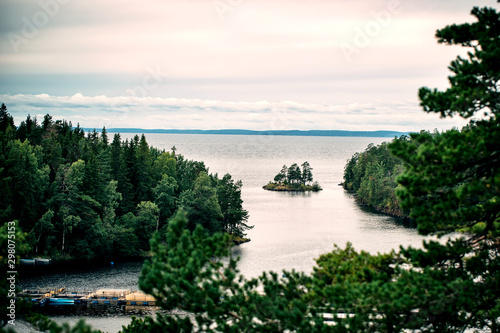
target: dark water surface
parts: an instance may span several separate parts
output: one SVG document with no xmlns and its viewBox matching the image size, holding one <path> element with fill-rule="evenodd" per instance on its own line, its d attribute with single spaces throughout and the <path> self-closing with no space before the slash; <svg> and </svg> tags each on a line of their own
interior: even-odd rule
<svg viewBox="0 0 500 333">
<path fill-rule="evenodd" d="M 241 257 L 239 268 L 246 277 L 255 277 L 266 271 L 296 270 L 310 272 L 318 255 L 333 250 L 333 243 L 343 247 L 350 241 L 357 250 L 363 250 L 375 253 L 398 249 L 400 245 L 420 246 L 423 237 L 418 235 L 416 230 L 406 227 L 394 218 L 372 212 L 358 205 L 350 194 L 346 193 L 338 184 L 342 182 L 343 170 L 346 161 L 356 152 L 363 151 L 369 143 L 378 144 L 389 139 L 379 138 L 337 137 L 311 137 L 163 134 L 147 134 L 147 141 L 151 146 L 168 150 L 173 146 L 188 159 L 204 161 L 210 172 L 220 174 L 230 173 L 234 179 L 243 181 L 242 195 L 244 202 L 244 207 L 250 214 L 249 224 L 256 226 L 247 233 L 252 241 L 235 248 L 233 253 Z M 127 288 L 136 289 L 138 276 L 141 268 L 141 263 L 117 263 L 114 267 L 86 268 L 61 274 L 49 274 L 36 278 L 29 278 L 21 281 L 20 288 L 49 287 L 66 287 L 70 289 Z M 314 179 L 318 181 L 324 190 L 318 193 L 298 194 L 266 191 L 261 188 L 276 175 L 285 163 L 288 167 L 293 163 L 301 164 L 306 160 L 312 165 Z M 125 317 L 109 318 L 91 318 L 87 320 L 96 327 L 108 331 L 117 331 L 131 319 Z M 57 321 L 76 320 L 72 318 L 57 317 Z M 122 139 L 131 138 L 134 134 L 123 134 Z"/>
</svg>

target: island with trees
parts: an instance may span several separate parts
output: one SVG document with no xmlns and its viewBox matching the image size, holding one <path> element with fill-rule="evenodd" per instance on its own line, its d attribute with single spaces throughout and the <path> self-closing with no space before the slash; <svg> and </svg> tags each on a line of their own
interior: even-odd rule
<svg viewBox="0 0 500 333">
<path fill-rule="evenodd" d="M 140 289 L 153 296 L 165 312 L 134 319 L 122 332 L 282 332 L 429 332 L 500 331 L 500 162 L 500 61 L 500 13 L 494 9 L 475 7 L 472 12 L 476 22 L 451 25 L 437 31 L 438 42 L 470 48 L 470 52 L 452 62 L 449 88 L 443 91 L 421 87 L 419 97 L 424 111 L 438 113 L 445 117 L 459 116 L 469 121 L 461 130 L 456 128 L 437 133 L 419 132 L 388 144 L 389 152 L 403 161 L 403 171 L 396 179 L 398 186 L 396 193 L 404 210 L 410 210 L 421 235 L 454 236 L 440 241 L 432 238 L 425 240 L 422 247 L 403 246 L 386 254 L 356 251 L 349 242 L 344 248 L 336 246 L 331 252 L 321 255 L 310 273 L 294 271 L 266 272 L 255 278 L 243 277 L 237 267 L 238 258 L 232 255 L 228 243 L 229 235 L 210 231 L 211 223 L 198 223 L 194 229 L 190 225 L 199 212 L 193 202 L 203 198 L 194 194 L 213 193 L 206 198 L 206 208 L 215 196 L 208 185 L 216 180 L 177 160 L 177 175 L 167 172 L 167 176 L 178 178 L 176 189 L 185 185 L 186 175 L 194 175 L 195 182 L 181 198 L 184 205 L 172 217 L 163 232 L 155 233 L 150 241 L 152 256 L 145 262 L 139 280 Z M 60 243 L 64 230 L 77 242 L 75 231 L 86 219 L 96 217 L 89 208 L 99 205 L 100 223 L 106 224 L 116 204 L 112 179 L 108 182 L 102 193 L 107 200 L 92 200 L 91 189 L 79 185 L 89 181 L 92 168 L 78 161 L 63 163 L 51 177 L 53 156 L 59 156 L 57 143 L 38 148 L 25 141 L 16 140 L 0 146 L 4 149 L 2 167 L 15 158 L 23 162 L 8 166 L 2 172 L 3 213 L 39 226 L 53 224 L 60 228 L 53 234 Z M 40 186 L 31 186 L 31 182 L 46 183 L 52 176 L 56 180 L 52 191 L 59 191 L 67 200 L 56 198 L 41 208 L 59 208 L 53 215 L 35 205 Z M 34 322 L 43 331 L 62 332 L 63 328 L 53 321 L 44 319 Z M 73 149 L 85 150 L 85 142 L 80 140 L 61 156 L 73 156 Z M 83 322 L 70 332 L 97 332 Z M 137 218 L 146 215 L 148 203 L 130 213 Z M 172 155 L 164 155 L 165 161 L 155 166 L 168 171 Z M 125 156 L 143 156 L 130 153 L 130 143 L 122 148 Z M 130 178 L 136 196 L 142 197 L 137 190 L 138 179 Z M 0 285 L 0 296 L 7 295 L 5 278 Z M 21 177 L 30 177 L 16 188 L 10 187 Z M 0 237 L 3 248 L 7 248 L 6 231 Z M 37 242 L 39 230 L 26 236 Z M 7 136 L 16 134 L 11 129 L 4 132 Z M 174 182 L 165 177 L 165 186 Z M 27 206 L 21 215 L 17 209 Z M 42 149 L 54 154 L 41 154 Z M 20 236 L 15 244 L 22 245 Z M 131 173 L 142 178 L 143 173 Z M 12 196 L 13 191 L 23 196 Z"/>
<path fill-rule="evenodd" d="M 313 181 L 312 168 L 306 160 L 300 167 L 297 163 L 293 163 L 289 168 L 284 164 L 281 170 L 274 178 L 274 182 L 270 181 L 267 185 L 263 186 L 264 189 L 272 191 L 301 191 L 299 192 L 312 191 L 317 192 L 323 190 L 318 183 Z"/>
<path fill-rule="evenodd" d="M 422 235 L 455 235 L 447 240 L 427 239 L 421 248 L 403 247 L 385 254 L 356 251 L 349 243 L 343 248 L 337 246 L 330 252 L 319 257 L 312 272 L 308 274 L 300 272 L 264 273 L 259 278 L 247 279 L 239 276 L 234 259 L 214 262 L 211 258 L 230 254 L 220 234 L 208 239 L 183 228 L 189 221 L 181 213 L 169 226 L 167 247 L 158 239 L 152 240 L 152 249 L 155 254 L 144 266 L 140 279 L 140 288 L 160 300 L 164 309 L 179 309 L 193 314 L 198 328 L 207 330 L 215 326 L 217 331 L 372 332 L 424 331 L 428 332 L 499 331 L 500 297 L 500 197 L 500 146 L 500 95 L 498 89 L 500 75 L 499 58 L 500 53 L 499 14 L 495 9 L 475 7 L 472 12 L 476 22 L 447 26 L 436 33 L 439 43 L 469 47 L 468 57 L 458 57 L 451 65 L 450 87 L 443 91 L 421 87 L 419 95 L 423 111 L 439 113 L 444 117 L 458 116 L 470 121 L 463 129 L 452 129 L 439 133 L 419 132 L 394 141 L 386 146 L 390 155 L 400 159 L 402 168 L 398 167 L 396 194 L 403 211 L 409 211 Z M 134 320 L 123 332 L 156 331 L 170 329 L 192 331 L 194 324 L 184 315 L 169 315 Z M 378 161 L 371 163 L 363 157 L 359 168 L 353 162 L 351 170 L 356 172 L 365 167 L 373 169 L 366 178 L 348 173 L 346 183 L 375 180 L 377 168 L 381 174 L 383 170 L 385 147 Z M 197 263 L 187 270 L 181 264 L 190 260 Z M 325 323 L 324 313 L 332 314 L 330 321 Z"/>
</svg>

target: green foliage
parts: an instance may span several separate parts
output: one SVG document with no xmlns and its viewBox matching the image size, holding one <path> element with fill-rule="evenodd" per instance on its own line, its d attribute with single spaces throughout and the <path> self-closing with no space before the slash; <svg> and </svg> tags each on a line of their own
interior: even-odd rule
<svg viewBox="0 0 500 333">
<path fill-rule="evenodd" d="M 437 31 L 436 35 L 438 42 L 450 45 L 460 45 L 472 49 L 467 54 L 467 58 L 459 57 L 450 64 L 449 68 L 453 74 L 449 77 L 450 87 L 444 91 L 432 90 L 426 87 L 420 89 L 419 94 L 421 105 L 426 112 L 435 112 L 440 113 L 442 117 L 457 115 L 465 118 L 469 118 L 478 113 L 498 118 L 498 111 L 500 107 L 500 92 L 498 88 L 498 83 L 500 75 L 500 69 L 499 60 L 500 56 L 499 37 L 500 25 L 497 11 L 492 8 L 481 8 L 475 7 L 471 13 L 476 18 L 477 22 L 457 25 L 453 24 Z"/>
<path fill-rule="evenodd" d="M 232 332 L 294 331 L 301 332 L 349 332 L 356 331 L 393 332 L 421 329 L 431 332 L 460 332 L 467 327 L 495 327 L 491 320 L 499 311 L 496 294 L 485 293 L 484 284 L 475 281 L 488 281 L 490 273 L 484 267 L 498 270 L 500 262 L 498 257 L 493 260 L 482 255 L 470 255 L 465 241 L 457 240 L 442 244 L 434 241 L 424 244 L 424 250 L 402 249 L 399 253 L 377 254 L 358 252 L 348 243 L 345 249 L 337 247 L 331 252 L 319 257 L 311 275 L 296 272 L 264 273 L 258 278 L 246 280 L 237 270 L 237 259 L 231 257 L 228 244 L 229 239 L 219 234 L 211 236 L 199 226 L 192 232 L 187 227 L 186 213 L 180 211 L 168 226 L 165 244 L 157 234 L 151 241 L 153 257 L 144 264 L 140 279 L 140 288 L 155 297 L 163 309 L 176 311 L 141 320 L 136 320 L 122 332 L 153 331 L 169 331 L 190 332 L 195 331 Z M 325 320 L 325 316 L 330 317 L 334 325 Z"/>
<path fill-rule="evenodd" d="M 85 135 L 79 126 L 74 127 L 66 121 L 54 120 L 47 114 L 40 125 L 36 118 L 29 117 L 16 128 L 6 106 L 0 108 L 0 188 L 2 195 L 0 202 L 0 217 L 5 221 L 17 219 L 20 225 L 29 235 L 27 241 L 33 249 L 28 255 L 41 255 L 54 258 L 102 258 L 135 256 L 146 254 L 149 249 L 149 239 L 155 231 L 165 227 L 178 209 L 181 201 L 190 214 L 191 229 L 200 223 L 212 232 L 226 232 L 241 238 L 250 227 L 246 223 L 249 213 L 242 208 L 241 192 L 241 182 L 234 182 L 228 175 L 222 179 L 209 174 L 203 162 L 186 160 L 182 155 L 158 150 L 149 146 L 144 135 L 122 142 L 119 134 L 115 135 L 110 145 L 105 127 L 101 133 L 94 130 Z"/>
<path fill-rule="evenodd" d="M 274 181 L 278 183 L 281 183 L 287 180 L 288 167 L 285 165 L 284 165 L 278 174 L 274 177 Z"/>
<path fill-rule="evenodd" d="M 38 249 L 40 245 L 42 237 L 44 236 L 46 237 L 52 233 L 54 229 L 54 225 L 52 223 L 52 218 L 54 217 L 54 213 L 52 210 L 48 210 L 38 221 L 35 225 L 32 231 L 35 234 L 36 240 L 35 254 L 38 254 Z"/>
<path fill-rule="evenodd" d="M 288 183 L 297 183 L 301 182 L 302 178 L 301 170 L 299 166 L 295 163 L 288 168 L 287 175 L 287 179 Z"/>
<path fill-rule="evenodd" d="M 8 127 L 14 128 L 14 120 L 12 116 L 8 113 L 7 108 L 3 102 L 0 108 L 0 131 L 5 133 Z"/>
<path fill-rule="evenodd" d="M 314 191 L 316 192 L 322 190 L 322 189 L 316 181 L 311 186 L 310 183 L 313 182 L 312 168 L 306 160 L 302 165 L 302 170 L 296 162 L 289 167 L 284 165 L 279 173 L 274 178 L 274 182 L 269 182 L 267 185 L 263 186 L 264 189 L 274 191 Z"/>
<path fill-rule="evenodd" d="M 302 166 L 301 177 L 302 184 L 306 184 L 311 182 L 313 181 L 313 177 L 312 172 L 313 168 L 310 166 L 309 162 L 305 161 L 301 166 Z"/>
<path fill-rule="evenodd" d="M 166 222 L 166 218 L 171 216 L 177 207 L 177 199 L 175 194 L 178 189 L 177 182 L 174 177 L 168 176 L 167 174 L 163 174 L 162 179 L 158 183 L 158 184 L 153 190 L 155 201 L 157 203 L 160 210 L 160 229 Z"/>
<path fill-rule="evenodd" d="M 358 201 L 362 203 L 373 207 L 382 212 L 397 216 L 406 216 L 405 212 L 401 208 L 400 203 L 395 193 L 397 186 L 396 177 L 403 172 L 402 160 L 392 155 L 388 148 L 388 144 L 385 142 L 377 146 L 370 144 L 363 153 L 355 153 L 347 163 L 344 170 L 344 180 L 343 187 L 350 191 L 356 192 Z M 406 140 L 405 136 L 392 141 L 397 141 Z"/>
<path fill-rule="evenodd" d="M 191 222 L 189 228 L 193 231 L 198 223 L 199 224 L 211 232 L 217 232 L 222 231 L 222 223 L 223 217 L 220 206 L 218 202 L 217 189 L 212 187 L 210 177 L 202 171 L 197 178 L 192 189 L 184 191 L 180 198 L 180 206 L 186 211 L 187 215 Z"/>
<path fill-rule="evenodd" d="M 500 126 L 499 122 L 500 100 L 497 89 L 500 78 L 500 30 L 499 15 L 494 9 L 482 8 L 474 8 L 472 13 L 479 21 L 471 24 L 453 25 L 438 31 L 436 35 L 441 43 L 462 45 L 474 49 L 469 54 L 469 59 L 457 58 L 449 68 L 455 74 L 449 78 L 451 87 L 442 92 L 425 88 L 421 90 L 421 102 L 427 112 L 439 112 L 443 116 L 457 114 L 466 118 L 481 112 L 487 116 L 481 120 L 471 120 L 469 124 L 460 131 L 456 129 L 434 134 L 424 133 L 412 134 L 410 141 L 395 142 L 391 146 L 392 151 L 405 162 L 406 171 L 398 180 L 403 186 L 399 191 L 404 207 L 412 207 L 412 214 L 417 221 L 420 231 L 425 234 L 447 232 L 457 230 L 477 232 L 475 237 L 485 237 L 495 241 L 499 236 L 498 232 L 500 199 L 500 158 Z M 475 225 L 485 225 L 481 229 Z"/>
<path fill-rule="evenodd" d="M 461 131 L 453 129 L 442 133 L 428 134 L 430 133 L 411 134 L 412 141 L 396 143 L 390 147 L 405 161 L 407 171 L 397 180 L 403 185 L 398 193 L 402 199 L 403 207 L 412 207 L 412 217 L 417 221 L 420 232 L 426 234 L 443 231 L 448 232 L 454 230 L 469 230 L 477 224 L 484 223 L 487 227 L 482 233 L 495 232 L 498 215 L 498 202 L 499 177 L 497 165 L 499 146 L 493 142 L 500 142 L 500 132 L 497 124 L 492 121 L 482 121 L 472 123 Z"/>
<path fill-rule="evenodd" d="M 144 201 L 138 204 L 137 211 L 137 215 L 135 223 L 134 222 L 135 233 L 138 237 L 138 244 L 140 248 L 148 250 L 148 246 L 150 237 L 156 229 L 158 231 L 159 217 L 159 209 L 157 205 L 148 201 Z"/>
<path fill-rule="evenodd" d="M 499 30 L 500 14 L 493 10 L 475 8 L 472 13 L 478 19 L 477 23 L 451 26 L 437 32 L 441 42 L 475 47 L 468 60 L 459 59 L 450 66 L 456 76 L 450 78 L 452 87 L 444 92 L 425 90 L 421 96 L 424 110 L 467 117 L 486 109 L 487 117 L 481 120 L 472 120 L 461 132 L 455 129 L 441 133 L 422 132 L 394 141 L 388 146 L 397 157 L 391 157 L 386 146 L 369 146 L 367 152 L 356 155 L 347 163 L 344 186 L 357 190 L 361 188 L 369 196 L 378 196 L 377 179 L 389 176 L 386 172 L 403 162 L 404 171 L 398 178 L 402 206 L 409 210 L 418 223 L 419 231 L 426 234 L 442 234 L 460 231 L 465 232 L 464 236 L 440 242 L 434 241 L 424 242 L 423 249 L 405 248 L 386 254 L 373 254 L 355 251 L 349 243 L 344 250 L 336 246 L 331 253 L 320 256 L 311 275 L 294 272 L 263 273 L 260 277 L 248 280 L 242 277 L 237 268 L 237 260 L 231 257 L 229 236 L 218 233 L 211 234 L 199 224 L 195 228 L 189 227 L 188 216 L 207 214 L 203 223 L 209 226 L 222 218 L 223 204 L 215 199 L 222 190 L 215 190 L 216 177 L 207 175 L 202 164 L 177 159 L 180 202 L 188 211 L 179 210 L 169 223 L 164 242 L 158 233 L 151 240 L 152 257 L 144 265 L 139 282 L 140 288 L 153 296 L 164 309 L 178 311 L 157 314 L 156 318 L 135 319 L 123 332 L 194 332 L 408 332 L 463 332 L 470 329 L 500 332 L 500 239 L 498 230 L 500 223 L 500 160 L 498 109 Z M 77 163 L 73 172 L 66 176 L 70 185 L 79 184 L 81 163 Z M 129 213 L 119 220 L 132 220 L 135 214 Z M 330 324 L 325 322 L 325 315 L 331 318 Z M 65 174 L 71 169 L 67 163 Z M 370 181 L 377 184 L 371 189 Z"/>
<path fill-rule="evenodd" d="M 152 158 L 150 150 L 144 135 L 142 135 L 136 152 L 137 156 L 137 167 L 138 179 L 136 195 L 138 201 L 149 201 L 153 199 L 153 196 L 151 190 L 153 181 L 151 172 L 152 164 Z"/>
<path fill-rule="evenodd" d="M 152 330 L 243 332 L 398 332 L 409 331 L 432 332 L 462 332 L 468 329 L 500 331 L 500 303 L 500 248 L 499 225 L 500 199 L 498 97 L 498 80 L 500 15 L 491 9 L 473 9 L 479 23 L 450 26 L 437 33 L 441 41 L 475 46 L 469 62 L 460 59 L 451 66 L 457 76 L 451 78 L 452 87 L 443 94 L 436 91 L 424 94 L 422 101 L 425 110 L 470 117 L 476 111 L 488 110 L 486 119 L 473 121 L 461 131 L 455 129 L 441 133 L 423 132 L 395 140 L 388 146 L 397 157 L 391 155 L 386 144 L 377 147 L 369 146 L 366 152 L 354 155 L 346 167 L 344 186 L 377 201 L 385 195 L 384 188 L 389 187 L 394 191 L 394 178 L 399 173 L 401 204 L 418 221 L 419 231 L 426 234 L 440 234 L 461 231 L 466 235 L 443 242 L 425 241 L 422 249 L 402 248 L 397 252 L 376 255 L 354 250 L 349 243 L 344 250 L 337 247 L 330 253 L 321 256 L 311 275 L 285 271 L 281 279 L 276 273 L 265 273 L 258 278 L 247 280 L 240 276 L 234 258 L 221 259 L 227 252 L 227 241 L 219 235 L 210 237 L 200 228 L 190 231 L 186 230 L 187 221 L 184 215 L 177 215 L 169 225 L 166 244 L 161 244 L 159 236 L 152 241 L 153 258 L 144 267 L 140 282 L 141 288 L 156 297 L 164 308 L 184 310 L 184 314 L 162 315 L 133 324 L 132 329 Z M 331 317 L 330 325 L 325 324 L 324 314 Z M 390 176 L 390 185 L 384 182 Z"/>
<path fill-rule="evenodd" d="M 210 236 L 199 225 L 193 232 L 186 229 L 187 223 L 186 214 L 180 211 L 169 225 L 166 237 L 166 244 L 162 244 L 159 235 L 152 239 L 151 246 L 154 256 L 146 262 L 141 273 L 140 284 L 141 289 L 154 296 L 164 309 L 180 309 L 192 315 L 193 323 L 186 315 L 175 312 L 167 315 L 159 313 L 156 318 L 133 323 L 130 328 L 125 328 L 123 332 L 134 332 L 140 330 L 190 332 L 195 329 L 203 331 L 242 332 L 278 331 L 285 328 L 292 329 L 303 327 L 303 323 L 314 321 L 321 322 L 307 316 L 308 308 L 295 298 L 305 293 L 299 287 L 304 284 L 305 275 L 291 272 L 287 279 L 292 282 L 287 290 L 282 287 L 276 274 L 264 274 L 261 278 L 245 281 L 236 268 L 237 259 L 230 257 L 226 260 L 221 260 L 229 255 L 229 237 L 218 233 Z M 260 280 L 265 286 L 263 293 L 256 291 Z"/>
<path fill-rule="evenodd" d="M 317 192 L 321 190 L 322 190 L 322 189 L 318 182 L 316 180 L 312 185 L 312 191 Z"/>
<path fill-rule="evenodd" d="M 223 218 L 222 223 L 222 227 L 224 231 L 237 238 L 242 238 L 246 236 L 245 231 L 252 229 L 254 227 L 247 224 L 249 216 L 248 212 L 243 209 L 243 201 L 241 198 L 241 189 L 243 185 L 241 181 L 234 181 L 230 174 L 225 174 L 223 178 L 217 181 L 217 194 Z"/>
<path fill-rule="evenodd" d="M 306 185 L 299 183 L 275 183 L 271 182 L 262 187 L 264 188 L 264 189 L 272 191 L 287 191 L 285 192 L 292 191 L 301 192 L 312 191 L 317 192 L 323 189 L 321 187 L 317 182 L 315 182 L 311 185 Z"/>
<path fill-rule="evenodd" d="M 464 233 L 464 237 L 445 246 L 430 243 L 425 250 L 408 250 L 408 254 L 422 265 L 440 270 L 449 275 L 459 275 L 462 280 L 462 285 L 470 295 L 469 299 L 458 298 L 465 314 L 470 314 L 469 322 L 472 327 L 488 326 L 492 331 L 499 331 L 499 292 L 500 212 L 500 125 L 499 121 L 500 103 L 498 88 L 500 77 L 500 14 L 493 9 L 485 8 L 473 8 L 472 13 L 479 21 L 471 24 L 452 25 L 438 31 L 436 35 L 440 43 L 456 44 L 472 48 L 467 59 L 459 57 L 451 65 L 450 88 L 442 92 L 425 88 L 420 89 L 421 104 L 426 112 L 438 112 L 443 116 L 458 115 L 467 119 L 475 115 L 484 118 L 470 120 L 469 124 L 461 130 L 454 129 L 434 134 L 423 132 L 411 135 L 409 140 L 393 142 L 390 146 L 391 151 L 404 161 L 405 171 L 397 180 L 402 186 L 398 191 L 403 207 L 411 208 L 411 216 L 416 220 L 420 233 L 442 235 L 458 231 Z"/>
<path fill-rule="evenodd" d="M 23 229 L 28 231 L 32 229 L 35 223 L 45 211 L 42 204 L 49 186 L 49 167 L 43 164 L 42 151 L 41 147 L 30 145 L 28 141 L 12 140 L 6 144 L 4 151 L 4 163 L 0 168 L 3 172 L 2 176 L 5 182 L 6 190 L 3 195 L 1 206 L 2 210 L 6 210 L 9 214 L 3 214 L 4 221 L 18 219 Z"/>
</svg>

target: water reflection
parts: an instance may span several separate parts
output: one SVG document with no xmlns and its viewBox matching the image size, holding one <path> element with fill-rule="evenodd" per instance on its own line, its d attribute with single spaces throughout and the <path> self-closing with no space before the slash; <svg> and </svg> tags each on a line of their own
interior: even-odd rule
<svg viewBox="0 0 500 333">
<path fill-rule="evenodd" d="M 279 192 L 286 195 L 290 197 L 301 197 L 308 198 L 312 196 L 313 194 L 311 191 L 304 192 L 300 191 L 292 191 L 288 192 Z M 313 193 L 316 194 L 317 194 L 317 192 Z"/>
<path fill-rule="evenodd" d="M 405 228 L 414 230 L 418 227 L 415 221 L 409 218 L 389 216 L 386 214 L 378 212 L 375 208 L 365 205 L 357 203 L 360 210 L 370 215 L 376 216 L 380 217 L 380 218 L 383 223 L 378 224 L 373 227 L 380 228 L 386 226 L 389 228 Z"/>
<path fill-rule="evenodd" d="M 116 262 L 114 266 L 107 266 L 95 267 L 84 265 L 73 267 L 67 267 L 67 266 L 56 268 L 43 274 L 37 274 L 37 272 L 31 272 L 31 274 L 23 274 L 19 283 L 19 289 L 57 288 L 64 287 L 68 290 L 75 291 L 94 291 L 98 289 L 110 288 L 117 289 L 138 289 L 138 278 L 143 264 L 142 260 L 132 262 Z"/>
</svg>

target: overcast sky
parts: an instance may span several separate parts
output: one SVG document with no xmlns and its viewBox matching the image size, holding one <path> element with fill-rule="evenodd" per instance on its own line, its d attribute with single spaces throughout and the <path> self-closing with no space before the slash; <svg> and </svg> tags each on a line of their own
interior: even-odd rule
<svg viewBox="0 0 500 333">
<path fill-rule="evenodd" d="M 64 118 L 85 127 L 120 127 L 209 129 L 232 128 L 264 130 L 273 129 L 390 130 L 411 131 L 442 129 L 463 124 L 461 119 L 440 119 L 436 115 L 423 113 L 418 105 L 417 92 L 420 86 L 443 88 L 447 87 L 448 65 L 463 49 L 437 44 L 434 35 L 436 30 L 449 24 L 475 21 L 470 12 L 473 6 L 500 7 L 495 0 L 206 0 L 161 0 L 139 1 L 109 0 L 2 0 L 0 14 L 0 102 L 5 103 L 18 124 L 28 114 L 42 116 L 48 112 L 56 119 Z"/>
</svg>

